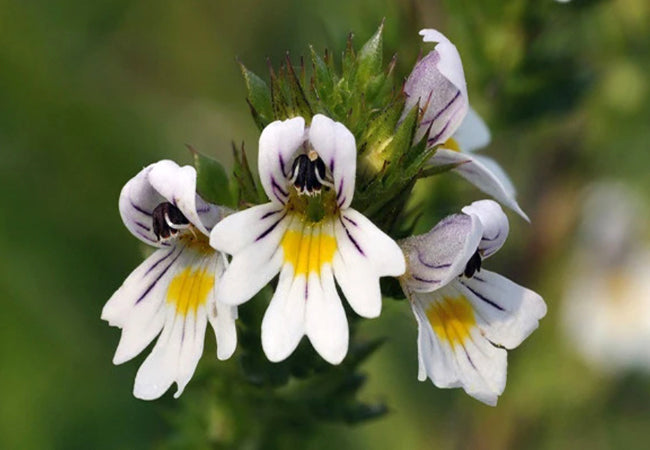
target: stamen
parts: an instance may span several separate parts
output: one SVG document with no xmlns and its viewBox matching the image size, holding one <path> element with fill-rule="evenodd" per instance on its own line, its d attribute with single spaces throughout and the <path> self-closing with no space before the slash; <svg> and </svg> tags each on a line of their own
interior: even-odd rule
<svg viewBox="0 0 650 450">
<path fill-rule="evenodd" d="M 323 161 L 313 149 L 307 154 L 301 154 L 297 156 L 292 165 L 292 176 L 290 180 L 300 194 L 312 195 L 319 192 L 323 186 L 332 187 L 332 183 L 326 180 L 326 167 Z"/>
<path fill-rule="evenodd" d="M 476 273 L 480 271 L 482 262 L 481 257 L 478 250 L 477 250 L 468 262 L 465 268 L 464 273 L 465 277 L 470 278 Z"/>
<path fill-rule="evenodd" d="M 190 224 L 189 220 L 184 216 L 180 210 L 169 202 L 164 202 L 155 207 L 152 213 L 152 219 L 153 231 L 159 241 L 163 241 L 168 239 L 177 234 L 179 230 L 188 228 Z"/>
</svg>

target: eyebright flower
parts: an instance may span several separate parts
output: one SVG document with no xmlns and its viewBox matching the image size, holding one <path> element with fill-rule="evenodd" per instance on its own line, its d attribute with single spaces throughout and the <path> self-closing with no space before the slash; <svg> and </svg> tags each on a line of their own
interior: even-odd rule
<svg viewBox="0 0 650 450">
<path fill-rule="evenodd" d="M 462 213 L 446 217 L 427 234 L 410 237 L 400 242 L 407 260 L 407 271 L 400 281 L 418 322 L 418 336 L 419 380 L 424 381 L 428 376 L 435 385 L 442 388 L 461 387 L 470 395 L 487 404 L 494 405 L 506 386 L 507 349 L 515 348 L 538 326 L 538 322 L 546 313 L 546 305 L 539 295 L 495 273 L 482 269 L 482 261 L 497 251 L 505 241 L 509 230 L 507 218 L 497 203 L 490 200 L 481 200 L 463 208 Z"/>
<path fill-rule="evenodd" d="M 371 318 L 380 315 L 381 299 L 379 276 L 400 276 L 405 270 L 404 257 L 398 245 L 360 213 L 350 207 L 354 195 L 357 152 L 355 138 L 345 126 L 322 115 L 315 115 L 308 127 L 302 117 L 273 122 L 264 129 L 259 140 L 259 170 L 263 188 L 271 201 L 229 216 L 216 225 L 210 236 L 210 243 L 214 248 L 234 256 L 222 279 L 217 298 L 225 303 L 237 305 L 247 301 L 280 272 L 278 284 L 262 322 L 262 343 L 265 354 L 272 361 L 282 361 L 293 352 L 303 335 L 307 336 L 318 353 L 331 364 L 339 364 L 347 353 L 349 333 L 346 316 L 334 282 L 335 278 L 352 309 L 361 316 Z"/>
<path fill-rule="evenodd" d="M 120 193 L 119 208 L 123 223 L 134 236 L 157 250 L 135 269 L 104 306 L 101 318 L 122 329 L 122 335 L 113 360 L 114 364 L 121 364 L 136 356 L 159 335 L 153 350 L 140 367 L 135 378 L 134 395 L 138 398 L 149 400 L 158 398 L 176 381 L 178 389 L 175 398 L 180 395 L 193 374 L 202 353 L 207 322 L 211 323 L 217 339 L 217 357 L 222 360 L 230 357 L 236 348 L 236 307 L 216 302 L 216 291 L 225 266 L 225 257 L 209 246 L 209 232 L 223 214 L 223 210 L 202 200 L 196 193 L 196 172 L 192 166 L 179 167 L 175 162 L 164 160 L 146 167 L 126 184 Z"/>
<path fill-rule="evenodd" d="M 528 221 L 528 218 L 515 200 L 515 190 L 507 175 L 495 161 L 487 157 L 476 155 L 470 152 L 490 144 L 490 132 L 481 118 L 469 105 L 466 83 L 460 56 L 455 46 L 441 33 L 432 29 L 425 29 L 420 32 L 425 42 L 437 42 L 435 49 L 417 63 L 405 83 L 404 90 L 407 97 L 404 110 L 404 115 L 418 104 L 421 110 L 421 119 L 414 141 L 419 142 L 426 134 L 428 147 L 439 146 L 429 163 L 434 166 L 457 165 L 453 170 L 481 190 L 515 211 Z"/>
</svg>

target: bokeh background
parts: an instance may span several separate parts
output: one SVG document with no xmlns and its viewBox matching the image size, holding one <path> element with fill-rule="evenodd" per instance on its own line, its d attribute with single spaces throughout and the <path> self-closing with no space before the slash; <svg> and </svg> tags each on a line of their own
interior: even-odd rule
<svg viewBox="0 0 650 450">
<path fill-rule="evenodd" d="M 355 427 L 326 423 L 301 445 L 305 448 L 594 448 L 647 448 L 650 431 L 650 266 L 648 147 L 650 139 L 650 4 L 645 0 L 577 0 L 567 3 L 544 0 L 343 0 L 311 1 L 108 0 L 0 1 L 0 250 L 0 448 L 143 448 L 190 445 L 173 439 L 176 402 L 169 393 L 157 403 L 134 400 L 130 390 L 140 359 L 115 368 L 110 361 L 120 333 L 99 320 L 101 307 L 141 258 L 138 245 L 121 224 L 116 203 L 122 185 L 146 164 L 165 157 L 189 164 L 188 143 L 231 164 L 230 142 L 243 142 L 254 152 L 258 133 L 248 111 L 236 57 L 263 75 L 267 57 L 278 63 L 288 49 L 295 56 L 308 54 L 308 44 L 339 54 L 350 31 L 360 46 L 386 17 L 385 56 L 399 51 L 398 70 L 405 77 L 422 47 L 416 33 L 422 26 L 439 28 L 453 40 L 463 57 L 471 101 L 492 128 L 493 142 L 484 152 L 500 161 L 518 187 L 520 204 L 533 220 L 529 225 L 511 213 L 511 238 L 489 267 L 543 294 L 550 310 L 539 330 L 509 356 L 508 386 L 496 409 L 484 406 L 458 390 L 441 390 L 416 380 L 416 327 L 406 302 L 387 301 L 381 318 L 362 325 L 362 334 L 390 338 L 363 368 L 370 378 L 362 397 L 390 405 L 387 416 Z M 425 221 L 431 223 L 482 195 L 452 175 L 445 175 L 431 189 L 446 199 Z M 220 430 L 212 428 L 191 445 L 212 446 Z M 210 347 L 199 366 L 214 357 Z"/>
</svg>

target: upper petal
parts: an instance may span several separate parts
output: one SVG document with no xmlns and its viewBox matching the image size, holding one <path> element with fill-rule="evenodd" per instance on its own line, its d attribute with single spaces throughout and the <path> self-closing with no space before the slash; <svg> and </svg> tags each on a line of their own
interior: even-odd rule
<svg viewBox="0 0 650 450">
<path fill-rule="evenodd" d="M 468 111 L 453 137 L 456 141 L 462 151 L 469 152 L 485 147 L 490 143 L 491 137 L 489 129 L 483 120 L 473 108 L 469 107 Z"/>
<path fill-rule="evenodd" d="M 437 42 L 436 48 L 418 62 L 409 76 L 404 87 L 404 91 L 407 96 L 404 111 L 405 116 L 417 103 L 424 112 L 414 140 L 419 141 L 429 129 L 428 146 L 434 146 L 444 142 L 456 132 L 468 109 L 468 98 L 465 79 L 460 56 L 455 46 L 440 32 L 430 29 L 425 29 L 420 32 L 425 42 Z"/>
<path fill-rule="evenodd" d="M 471 203 L 473 204 L 466 206 L 461 210 L 465 214 L 476 217 L 480 220 L 482 227 L 482 236 L 478 248 L 482 258 L 487 258 L 500 249 L 507 238 L 509 231 L 509 223 L 507 217 L 499 205 L 495 202 L 491 200 L 482 200 Z"/>
<path fill-rule="evenodd" d="M 305 140 L 305 121 L 301 116 L 285 120 L 273 122 L 266 126 L 260 135 L 259 144 L 258 167 L 263 188 L 271 201 L 275 203 L 285 204 L 288 198 L 290 185 L 288 181 L 291 175 L 292 156 Z"/>
<path fill-rule="evenodd" d="M 337 200 L 339 208 L 346 208 L 351 204 L 354 193 L 356 169 L 356 160 L 357 152 L 355 139 L 351 132 L 340 122 L 336 122 L 320 113 L 313 117 L 309 130 L 309 141 L 332 174 L 337 196 Z"/>
<path fill-rule="evenodd" d="M 486 158 L 482 156 L 445 149 L 438 149 L 429 162 L 432 166 L 441 166 L 451 164 L 460 164 L 452 170 L 474 185 L 479 189 L 515 211 L 526 220 L 529 221 L 528 217 L 519 206 L 515 199 L 515 195 L 510 182 L 502 171 L 494 171 L 494 166 L 486 163 Z"/>
<path fill-rule="evenodd" d="M 429 232 L 423 235 L 412 236 L 399 242 L 406 258 L 408 270 L 403 278 L 410 290 L 417 292 L 429 292 L 444 286 L 464 271 L 468 261 L 476 251 L 482 238 L 482 229 L 481 222 L 472 216 L 461 214 L 455 214 L 442 220 Z"/>
</svg>

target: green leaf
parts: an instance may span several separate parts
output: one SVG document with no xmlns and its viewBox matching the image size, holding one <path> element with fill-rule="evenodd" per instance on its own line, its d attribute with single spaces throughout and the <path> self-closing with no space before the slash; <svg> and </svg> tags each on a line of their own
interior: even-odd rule
<svg viewBox="0 0 650 450">
<path fill-rule="evenodd" d="M 265 82 L 258 76 L 246 68 L 242 63 L 238 61 L 243 76 L 245 81 L 248 95 L 247 100 L 256 123 L 261 130 L 264 127 L 273 120 L 273 112 L 271 104 L 271 91 Z"/>
<path fill-rule="evenodd" d="M 233 207 L 235 202 L 231 190 L 228 176 L 222 165 L 216 160 L 197 151 L 191 146 L 188 145 L 188 149 L 192 152 L 197 173 L 196 189 L 203 199 L 211 203 L 219 205 Z"/>
</svg>

